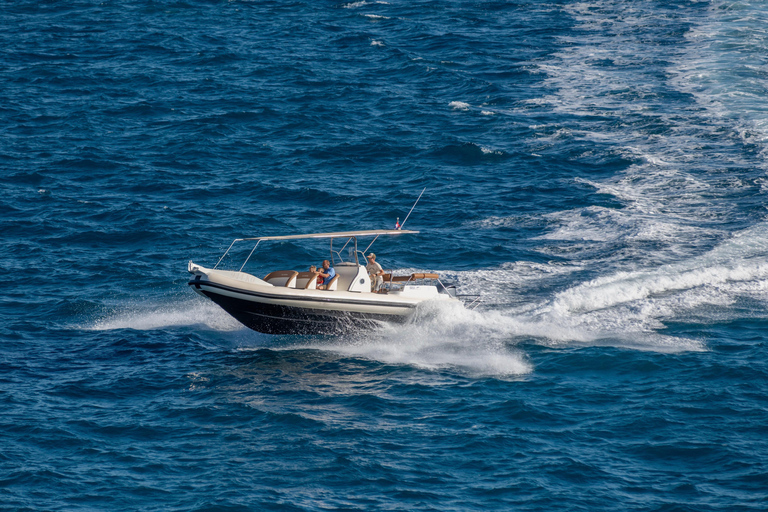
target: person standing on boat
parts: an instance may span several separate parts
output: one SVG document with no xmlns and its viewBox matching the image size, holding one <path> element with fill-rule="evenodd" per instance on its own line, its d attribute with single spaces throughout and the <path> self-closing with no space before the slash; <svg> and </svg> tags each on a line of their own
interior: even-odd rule
<svg viewBox="0 0 768 512">
<path fill-rule="evenodd" d="M 331 266 L 329 260 L 324 260 L 322 264 L 322 269 L 318 275 L 323 278 L 322 284 L 317 286 L 318 289 L 325 289 L 329 282 L 334 278 L 336 274 L 335 270 Z"/>
<path fill-rule="evenodd" d="M 380 264 L 376 263 L 376 256 L 374 253 L 370 253 L 365 257 L 369 260 L 366 268 L 371 280 L 372 291 L 377 294 L 381 289 L 383 285 L 383 278 L 384 272 Z"/>
</svg>

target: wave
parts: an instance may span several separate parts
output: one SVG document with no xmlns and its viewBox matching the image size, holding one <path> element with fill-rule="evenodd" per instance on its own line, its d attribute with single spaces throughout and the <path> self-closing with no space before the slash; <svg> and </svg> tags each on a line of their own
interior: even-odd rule
<svg viewBox="0 0 768 512">
<path fill-rule="evenodd" d="M 495 149 L 469 142 L 450 144 L 436 149 L 432 151 L 432 155 L 442 160 L 461 165 L 472 165 L 484 162 L 495 162 L 509 159 L 510 155 L 501 150 Z"/>
</svg>

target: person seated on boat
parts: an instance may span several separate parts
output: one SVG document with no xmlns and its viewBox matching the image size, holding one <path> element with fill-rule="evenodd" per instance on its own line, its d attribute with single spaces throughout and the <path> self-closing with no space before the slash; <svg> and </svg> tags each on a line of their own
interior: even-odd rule
<svg viewBox="0 0 768 512">
<path fill-rule="evenodd" d="M 322 284 L 323 282 L 323 278 L 318 274 L 317 278 L 316 279 L 316 287 Z M 311 265 L 309 269 L 309 271 L 315 273 L 317 272 L 317 268 L 315 265 Z"/>
<path fill-rule="evenodd" d="M 317 286 L 318 289 L 325 289 L 329 282 L 334 278 L 336 274 L 335 270 L 331 266 L 329 260 L 324 260 L 322 264 L 322 270 L 320 270 L 319 276 L 323 278 L 322 284 Z"/>
<path fill-rule="evenodd" d="M 371 283 L 371 291 L 375 293 L 379 293 L 383 286 L 383 278 L 384 272 L 380 264 L 376 262 L 376 256 L 374 253 L 370 253 L 365 257 L 369 260 L 366 269 L 370 277 Z"/>
</svg>

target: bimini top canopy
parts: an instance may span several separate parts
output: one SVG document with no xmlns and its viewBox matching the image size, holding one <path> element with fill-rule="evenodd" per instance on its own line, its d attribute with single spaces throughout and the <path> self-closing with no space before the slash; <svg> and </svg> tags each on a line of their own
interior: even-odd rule
<svg viewBox="0 0 768 512">
<path fill-rule="evenodd" d="M 250 240 L 266 241 L 273 240 L 311 239 L 321 239 L 344 238 L 374 236 L 387 235 L 416 234 L 420 231 L 406 230 L 386 229 L 384 230 L 368 230 L 344 232 L 321 233 L 311 234 L 305 234 L 281 236 L 271 236 L 248 238 L 238 239 L 243 241 Z"/>
<path fill-rule="evenodd" d="M 416 234 L 420 231 L 389 229 L 384 229 L 382 230 L 367 230 L 344 232 L 339 232 L 308 234 L 291 235 L 281 236 L 271 236 L 248 238 L 241 238 L 235 239 L 213 268 L 216 269 L 221 262 L 231 249 L 235 243 L 242 241 L 256 241 L 256 243 L 240 269 L 241 272 L 253 253 L 262 241 L 286 240 L 305 239 L 331 239 L 331 250 L 332 260 L 334 254 L 339 256 L 342 261 L 340 252 L 354 239 L 354 258 L 357 263 L 357 237 L 377 237 L 382 235 Z M 333 251 L 333 238 L 347 238 L 348 240 L 342 249 L 338 251 Z"/>
</svg>

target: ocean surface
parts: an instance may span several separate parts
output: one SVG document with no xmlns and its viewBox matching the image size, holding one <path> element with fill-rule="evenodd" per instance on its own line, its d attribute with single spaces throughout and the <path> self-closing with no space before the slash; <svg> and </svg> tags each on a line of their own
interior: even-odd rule
<svg viewBox="0 0 768 512">
<path fill-rule="evenodd" d="M 0 267 L 6 282 L 0 301 L 0 510 L 237 511 L 419 510 L 450 511 L 768 511 L 768 5 L 764 0 L 404 1 L 62 1 L 0 0 Z M 187 261 L 213 266 L 235 237 L 395 227 L 427 187 L 405 226 L 421 234 L 375 241 L 379 263 L 398 272 L 437 271 L 463 294 L 482 294 L 479 308 L 424 304 L 406 325 L 335 337 L 268 336 L 247 329 L 187 287 Z M 324 250 L 284 242 L 254 254 L 247 270 L 257 274 L 320 263 Z"/>
</svg>

